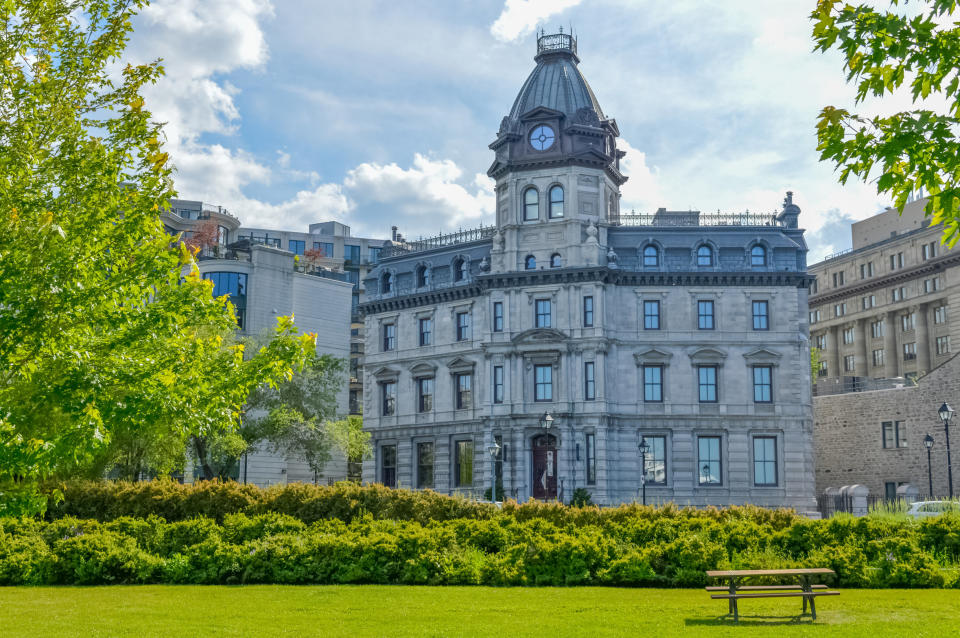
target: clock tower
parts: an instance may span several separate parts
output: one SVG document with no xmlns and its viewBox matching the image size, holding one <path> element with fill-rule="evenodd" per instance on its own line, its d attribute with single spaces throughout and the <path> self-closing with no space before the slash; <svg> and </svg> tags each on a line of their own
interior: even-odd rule
<svg viewBox="0 0 960 638">
<path fill-rule="evenodd" d="M 496 234 L 492 245 L 491 270 L 496 272 L 607 265 L 607 227 L 619 223 L 620 186 L 628 179 L 620 172 L 619 161 L 626 154 L 615 147 L 619 131 L 615 120 L 605 116 L 590 87 L 580 72 L 576 37 L 561 31 L 555 34 L 540 34 L 537 40 L 536 66 L 522 87 L 508 116 L 503 118 L 497 138 L 490 146 L 497 156 L 487 174 L 496 180 Z"/>
</svg>

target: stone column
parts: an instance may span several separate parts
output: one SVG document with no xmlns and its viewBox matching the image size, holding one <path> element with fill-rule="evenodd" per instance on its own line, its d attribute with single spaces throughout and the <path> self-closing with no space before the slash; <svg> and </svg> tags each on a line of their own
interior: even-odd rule
<svg viewBox="0 0 960 638">
<path fill-rule="evenodd" d="M 829 353 L 828 373 L 828 377 L 833 377 L 838 379 L 842 376 L 840 346 L 841 326 L 835 325 L 830 328 L 829 335 L 828 349 Z"/>
<path fill-rule="evenodd" d="M 931 371 L 931 359 L 928 324 L 928 304 L 922 303 L 914 309 L 916 324 L 915 330 L 918 371 L 921 375 Z"/>
<path fill-rule="evenodd" d="M 884 328 L 885 332 L 884 341 L 884 374 L 886 378 L 894 378 L 899 376 L 899 369 L 896 333 L 897 327 L 895 311 L 888 311 L 884 318 Z"/>
<path fill-rule="evenodd" d="M 870 377 L 870 361 L 868 357 L 868 339 L 866 335 L 866 326 L 868 319 L 862 318 L 855 321 L 855 334 L 854 338 L 855 344 L 855 368 L 857 376 L 866 377 Z"/>
</svg>

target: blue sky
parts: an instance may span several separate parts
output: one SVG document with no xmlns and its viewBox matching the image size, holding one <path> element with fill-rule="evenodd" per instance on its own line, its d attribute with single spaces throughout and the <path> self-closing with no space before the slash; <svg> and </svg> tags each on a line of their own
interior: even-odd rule
<svg viewBox="0 0 960 638">
<path fill-rule="evenodd" d="M 485 173 L 493 158 L 488 146 L 534 63 L 535 29 L 573 25 L 578 35 L 581 67 L 607 116 L 618 119 L 630 182 L 624 187 L 624 207 L 648 212 L 658 208 L 769 212 L 781 206 L 784 191 L 794 189 L 814 259 L 849 245 L 848 223 L 879 211 L 885 203 L 868 184 L 837 185 L 831 166 L 818 163 L 814 130 L 816 115 L 824 105 L 852 106 L 852 91 L 845 83 L 839 57 L 811 52 L 809 13 L 814 0 L 776 2 L 691 0 L 399 0 L 391 2 L 274 0 L 155 0 L 138 19 L 129 54 L 136 60 L 164 58 L 168 73 L 147 95 L 148 105 L 167 126 L 167 146 L 177 170 L 176 184 L 181 196 L 226 206 L 250 226 L 306 230 L 308 223 L 335 218 L 352 226 L 355 234 L 385 237 L 394 223 L 410 237 L 493 223 L 492 189 Z M 901 99 L 866 108 L 907 108 Z"/>
</svg>

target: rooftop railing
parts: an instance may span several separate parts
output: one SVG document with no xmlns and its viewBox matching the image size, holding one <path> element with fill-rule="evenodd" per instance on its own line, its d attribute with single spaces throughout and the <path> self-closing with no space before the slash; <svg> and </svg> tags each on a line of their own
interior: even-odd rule
<svg viewBox="0 0 960 638">
<path fill-rule="evenodd" d="M 573 35 L 561 33 L 542 35 L 537 39 L 537 53 L 539 54 L 547 51 L 562 50 L 567 50 L 572 51 L 575 55 L 577 52 L 577 40 Z"/>
<path fill-rule="evenodd" d="M 620 215 L 619 220 L 622 226 L 692 227 L 717 226 L 783 226 L 783 222 L 779 221 L 775 213 L 767 214 L 746 212 L 742 213 L 704 213 L 697 211 L 676 212 L 672 211 L 658 212 L 648 214 L 638 214 L 634 212 Z"/>
<path fill-rule="evenodd" d="M 391 245 L 385 245 L 380 252 L 380 260 L 406 254 L 426 251 L 448 246 L 473 242 L 491 238 L 496 230 L 494 226 L 481 227 L 447 234 L 441 234 L 428 238 L 422 238 L 417 240 L 396 242 Z"/>
</svg>

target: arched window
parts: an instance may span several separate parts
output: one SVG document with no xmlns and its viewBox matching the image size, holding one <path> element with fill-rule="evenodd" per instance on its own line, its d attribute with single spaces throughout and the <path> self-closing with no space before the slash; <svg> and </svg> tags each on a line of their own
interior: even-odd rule
<svg viewBox="0 0 960 638">
<path fill-rule="evenodd" d="M 562 218 L 564 215 L 564 194 L 562 186 L 558 185 L 554 185 L 549 192 L 550 199 L 549 218 Z"/>
<path fill-rule="evenodd" d="M 751 250 L 751 266 L 766 266 L 766 249 L 761 245 L 754 245 Z"/>
<path fill-rule="evenodd" d="M 531 187 L 526 190 L 524 194 L 524 213 L 523 217 L 524 221 L 535 221 L 539 219 L 539 198 L 538 191 L 534 188 Z"/>
<path fill-rule="evenodd" d="M 429 272 L 428 268 L 424 265 L 417 266 L 416 274 L 417 288 L 423 288 L 429 286 Z"/>
<path fill-rule="evenodd" d="M 381 293 L 387 293 L 391 292 L 392 286 L 392 274 L 388 272 L 384 273 L 381 279 Z"/>
<path fill-rule="evenodd" d="M 525 259 L 525 269 L 530 270 L 536 270 L 536 258 L 532 255 L 528 255 Z"/>
<path fill-rule="evenodd" d="M 458 257 L 453 263 L 453 275 L 454 281 L 464 281 L 466 278 L 467 270 L 466 261 Z"/>
<path fill-rule="evenodd" d="M 659 254 L 656 246 L 652 245 L 647 245 L 643 250 L 643 263 L 644 267 L 655 267 L 659 266 Z"/>
<path fill-rule="evenodd" d="M 708 267 L 713 265 L 713 253 L 711 248 L 707 245 L 701 245 L 697 251 L 697 265 L 700 267 Z"/>
<path fill-rule="evenodd" d="M 562 266 L 562 261 L 561 257 L 559 253 L 554 253 L 550 259 L 550 268 L 558 268 Z"/>
</svg>

